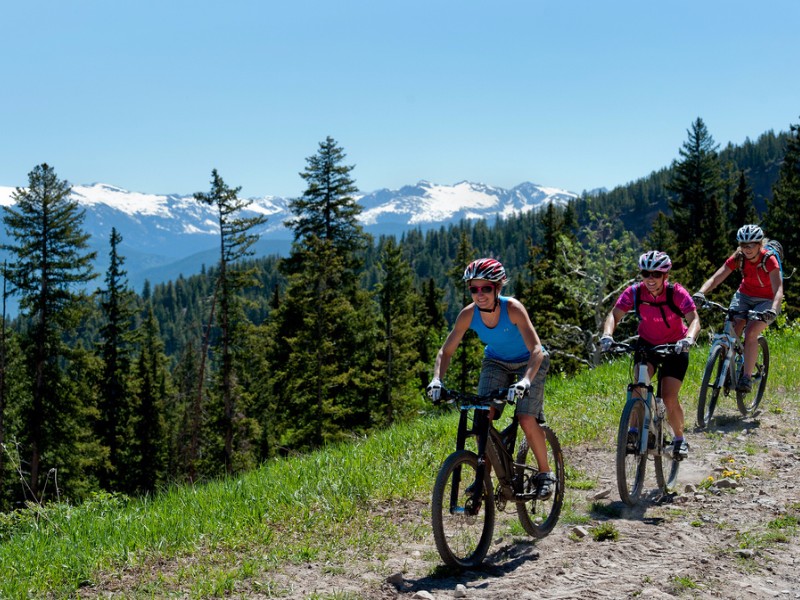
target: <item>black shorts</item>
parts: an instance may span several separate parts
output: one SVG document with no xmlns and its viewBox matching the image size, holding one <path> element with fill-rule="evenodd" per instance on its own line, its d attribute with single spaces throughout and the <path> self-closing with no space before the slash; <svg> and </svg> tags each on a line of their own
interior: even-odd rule
<svg viewBox="0 0 800 600">
<path fill-rule="evenodd" d="M 671 377 L 677 379 L 682 382 L 688 369 L 689 361 L 689 353 L 685 352 L 678 354 L 672 353 L 666 356 L 660 356 L 650 351 L 655 345 L 640 339 L 636 345 L 635 362 L 639 363 L 644 361 L 654 366 L 660 379 L 666 377 Z"/>
</svg>

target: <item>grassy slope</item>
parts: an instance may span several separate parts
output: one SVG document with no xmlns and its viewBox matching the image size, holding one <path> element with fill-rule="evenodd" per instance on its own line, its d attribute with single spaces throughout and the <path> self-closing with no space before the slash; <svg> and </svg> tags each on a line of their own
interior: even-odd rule
<svg viewBox="0 0 800 600">
<path fill-rule="evenodd" d="M 452 448 L 456 417 L 453 413 L 425 416 L 413 424 L 398 426 L 372 436 L 296 458 L 275 460 L 244 476 L 192 487 L 175 487 L 151 498 L 132 500 L 103 494 L 79 506 L 54 505 L 13 515 L 0 515 L 0 598 L 71 596 L 100 576 L 107 580 L 176 557 L 181 567 L 170 571 L 170 581 L 150 582 L 151 589 L 138 589 L 136 594 L 156 594 L 178 586 L 196 597 L 226 594 L 238 580 L 247 579 L 272 564 L 320 560 L 346 552 L 377 556 L 391 537 L 410 535 L 398 527 L 395 510 L 386 517 L 380 507 L 394 506 L 398 512 L 415 503 L 424 511 L 437 468 Z M 568 463 L 570 445 L 597 440 L 612 443 L 628 377 L 629 362 L 624 360 L 572 378 L 550 377 L 546 394 L 546 413 L 566 449 Z M 798 373 L 794 359 L 800 349 L 800 331 L 770 336 L 772 363 L 764 410 L 798 410 Z M 694 423 L 695 401 L 708 349 L 702 346 L 694 350 L 682 395 L 688 424 Z M 427 536 L 430 532 L 420 531 L 411 535 Z"/>
</svg>

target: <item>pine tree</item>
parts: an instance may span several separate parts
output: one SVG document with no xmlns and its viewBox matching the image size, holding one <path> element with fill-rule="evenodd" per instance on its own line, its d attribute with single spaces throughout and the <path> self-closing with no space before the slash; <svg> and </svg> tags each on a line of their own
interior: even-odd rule
<svg viewBox="0 0 800 600">
<path fill-rule="evenodd" d="M 235 356 L 234 350 L 237 331 L 241 329 L 244 316 L 237 296 L 245 286 L 256 283 L 253 269 L 237 269 L 235 263 L 252 254 L 252 246 L 259 238 L 252 230 L 266 222 L 266 217 L 260 215 L 245 217 L 240 214 L 253 202 L 238 197 L 241 187 L 229 188 L 214 168 L 212 172 L 211 189 L 209 193 L 195 193 L 194 198 L 200 202 L 216 208 L 220 237 L 220 251 L 216 288 L 219 292 L 219 313 L 217 320 L 220 330 L 219 348 L 221 365 L 219 378 L 224 410 L 222 422 L 223 426 L 224 452 L 226 472 L 232 472 L 234 460 L 234 434 L 237 405 L 236 375 L 234 369 Z M 210 322 L 214 317 L 213 312 L 209 317 Z"/>
<path fill-rule="evenodd" d="M 6 441 L 6 427 L 5 423 L 7 388 L 7 378 L 8 356 L 10 332 L 8 331 L 6 318 L 7 312 L 7 286 L 6 263 L 4 260 L 2 271 L 2 314 L 0 314 L 0 434 L 0 511 L 4 511 L 4 506 L 2 502 L 5 476 L 5 454 L 4 450 Z"/>
<path fill-rule="evenodd" d="M 378 353 L 383 367 L 381 377 L 383 390 L 379 404 L 379 423 L 386 425 L 411 414 L 412 410 L 420 407 L 418 401 L 421 397 L 418 379 L 420 373 L 426 373 L 426 366 L 421 363 L 419 352 L 420 340 L 425 340 L 425 328 L 413 310 L 421 299 L 414 289 L 411 268 L 402 256 L 402 250 L 392 238 L 388 238 L 383 248 L 381 264 L 384 275 L 376 291 L 379 300 L 383 338 L 380 342 Z"/>
<path fill-rule="evenodd" d="M 371 342 L 376 338 L 374 305 L 369 296 L 359 285 L 359 270 L 363 263 L 363 252 L 369 242 L 356 218 L 361 210 L 352 195 L 358 190 L 350 176 L 353 167 L 342 165 L 345 154 L 329 136 L 319 147 L 318 153 L 307 159 L 307 167 L 301 175 L 309 185 L 302 197 L 291 202 L 294 217 L 290 223 L 294 233 L 292 252 L 282 266 L 289 282 L 281 306 L 273 314 L 272 333 L 281 343 L 271 346 L 270 364 L 274 366 L 270 384 L 284 411 L 282 417 L 286 425 L 281 443 L 291 448 L 312 448 L 343 437 L 346 431 L 360 431 L 370 425 L 370 397 L 373 393 L 371 370 L 375 355 Z"/>
<path fill-rule="evenodd" d="M 773 188 L 773 198 L 769 204 L 765 222 L 766 236 L 780 241 L 784 250 L 784 273 L 787 275 L 800 265 L 800 232 L 796 224 L 797 215 L 800 208 L 800 124 L 792 124 L 790 128 L 790 134 L 788 138 L 784 157 L 780 168 L 778 180 Z M 787 315 L 792 318 L 800 317 L 800 282 L 796 276 L 784 279 L 784 293 Z"/>
<path fill-rule="evenodd" d="M 130 469 L 130 450 L 131 432 L 129 428 L 132 415 L 132 397 L 129 384 L 134 307 L 133 293 L 128 289 L 126 272 L 123 268 L 124 260 L 117 250 L 123 238 L 113 227 L 110 238 L 109 266 L 105 278 L 106 288 L 99 291 L 100 305 L 105 321 L 100 330 L 101 340 L 100 352 L 103 364 L 103 371 L 100 386 L 100 415 L 98 421 L 98 431 L 100 442 L 109 450 L 108 466 L 100 475 L 100 484 L 104 489 L 111 490 L 127 487 L 125 480 Z"/>
<path fill-rule="evenodd" d="M 755 207 L 755 199 L 753 191 L 749 185 L 747 179 L 743 170 L 740 170 L 736 189 L 732 197 L 729 224 L 725 238 L 727 240 L 735 240 L 735 236 L 737 231 L 741 226 L 758 222 L 758 216 Z"/>
<path fill-rule="evenodd" d="M 71 188 L 66 181 L 59 180 L 53 168 L 42 163 L 30 172 L 28 189 L 17 188 L 12 195 L 15 206 L 4 207 L 4 220 L 11 242 L 2 246 L 13 258 L 6 273 L 15 293 L 19 294 L 21 314 L 28 324 L 24 343 L 32 390 L 32 403 L 27 412 L 27 441 L 30 451 L 30 492 L 37 500 L 43 482 L 50 468 L 57 468 L 64 465 L 44 463 L 58 446 L 68 446 L 80 432 L 69 430 L 76 407 L 61 394 L 60 387 L 66 375 L 63 360 L 66 354 L 61 343 L 62 333 L 76 325 L 80 318 L 81 295 L 75 291 L 95 277 L 91 266 L 96 253 L 87 251 L 89 236 L 81 230 L 85 214 L 70 197 Z"/>
<path fill-rule="evenodd" d="M 659 211 L 653 223 L 652 229 L 645 239 L 643 245 L 643 251 L 655 250 L 659 250 L 668 254 L 673 259 L 677 259 L 678 253 L 678 244 L 677 237 L 673 231 L 669 228 L 669 219 L 663 212 Z"/>
<path fill-rule="evenodd" d="M 727 257 L 728 242 L 723 238 L 726 230 L 722 208 L 723 184 L 721 176 L 721 167 L 716 145 L 702 120 L 698 117 L 688 132 L 688 139 L 679 151 L 682 161 L 673 161 L 674 178 L 666 187 L 677 196 L 668 202 L 673 214 L 670 223 L 673 231 L 678 234 L 679 252 L 683 253 L 696 241 L 700 241 L 706 253 L 706 257 L 713 265 Z M 698 278 L 702 279 L 707 274 L 699 274 Z"/>
<path fill-rule="evenodd" d="M 131 474 L 127 481 L 128 488 L 139 493 L 154 491 L 159 483 L 166 481 L 167 455 L 170 450 L 166 434 L 167 430 L 165 404 L 169 395 L 170 387 L 167 360 L 163 353 L 163 344 L 160 339 L 158 325 L 152 305 L 148 303 L 142 327 L 141 347 L 135 365 L 137 386 L 133 420 L 133 439 L 136 449 L 131 467 Z"/>
<path fill-rule="evenodd" d="M 552 264 L 556 262 L 557 256 L 558 239 L 564 228 L 564 221 L 552 201 L 540 215 L 541 225 L 544 237 L 543 244 L 543 259 L 548 261 Z"/>
<path fill-rule="evenodd" d="M 299 175 L 308 183 L 302 197 L 291 200 L 289 206 L 295 217 L 286 224 L 293 230 L 295 243 L 300 243 L 313 237 L 328 241 L 338 255 L 346 258 L 346 268 L 356 270 L 361 266 L 359 251 L 364 250 L 368 240 L 357 220 L 362 209 L 353 196 L 359 191 L 350 175 L 354 167 L 341 164 L 347 155 L 329 135 L 325 141 L 320 143 L 318 153 L 308 158 L 306 169 Z M 287 266 L 294 264 L 290 259 Z"/>
</svg>

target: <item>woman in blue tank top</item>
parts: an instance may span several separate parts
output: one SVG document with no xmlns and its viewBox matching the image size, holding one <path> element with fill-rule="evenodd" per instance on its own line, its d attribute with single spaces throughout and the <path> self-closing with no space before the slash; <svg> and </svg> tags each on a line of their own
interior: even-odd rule
<svg viewBox="0 0 800 600">
<path fill-rule="evenodd" d="M 437 355 L 432 379 L 427 388 L 428 395 L 434 400 L 438 400 L 444 378 L 453 355 L 468 329 L 473 329 L 485 346 L 478 388 L 478 394 L 486 394 L 499 388 L 509 387 L 517 399 L 516 410 L 520 425 L 538 463 L 537 488 L 539 497 L 548 498 L 552 492 L 556 479 L 548 464 L 544 432 L 540 425 L 545 422 L 543 409 L 544 381 L 550 362 L 524 306 L 514 298 L 500 295 L 507 280 L 505 269 L 498 260 L 483 257 L 467 265 L 463 278 L 469 288 L 473 302 L 461 310 L 452 329 Z M 489 418 L 495 416 L 493 408 Z"/>
</svg>

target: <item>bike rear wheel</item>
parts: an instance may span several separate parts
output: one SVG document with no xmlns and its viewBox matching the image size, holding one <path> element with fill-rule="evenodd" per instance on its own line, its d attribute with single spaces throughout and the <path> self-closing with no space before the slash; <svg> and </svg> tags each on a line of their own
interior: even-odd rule
<svg viewBox="0 0 800 600">
<path fill-rule="evenodd" d="M 723 347 L 719 346 L 714 346 L 711 350 L 707 361 L 700 389 L 697 408 L 697 423 L 698 427 L 703 428 L 709 424 L 713 416 L 722 386 L 724 382 L 720 375 L 721 375 L 725 358 L 725 352 Z"/>
<path fill-rule="evenodd" d="M 632 506 L 636 504 L 643 488 L 647 462 L 647 451 L 642 452 L 640 440 L 644 427 L 645 406 L 642 399 L 636 398 L 626 403 L 622 413 L 618 430 L 616 460 L 616 469 L 618 489 L 621 501 Z M 636 432 L 634 436 L 635 440 L 635 451 L 629 452 L 627 440 L 628 432 L 632 430 Z"/>
<path fill-rule="evenodd" d="M 680 461 L 674 459 L 672 445 L 674 434 L 671 427 L 665 417 L 658 424 L 654 426 L 656 430 L 656 439 L 662 439 L 660 452 L 654 456 L 654 467 L 657 484 L 662 493 L 667 493 L 674 488 L 677 482 L 678 473 L 680 465 Z"/>
<path fill-rule="evenodd" d="M 477 505 L 472 495 L 466 492 L 466 488 L 474 483 L 477 471 L 478 459 L 476 454 L 467 450 L 460 450 L 450 455 L 443 464 L 438 473 L 433 490 L 432 499 L 432 526 L 435 543 L 440 556 L 447 565 L 460 568 L 472 568 L 478 566 L 484 559 L 490 547 L 495 519 L 495 507 L 488 462 L 481 492 Z"/>
<path fill-rule="evenodd" d="M 762 399 L 766 386 L 768 376 L 770 355 L 767 340 L 763 336 L 759 336 L 758 341 L 758 354 L 752 378 L 752 393 L 747 393 L 737 392 L 737 405 L 742 415 L 747 416 L 754 414 Z"/>
<path fill-rule="evenodd" d="M 550 533 L 558 521 L 563 503 L 565 490 L 565 476 L 563 456 L 559 441 L 554 431 L 546 426 L 541 426 L 545 434 L 549 467 L 556 477 L 555 489 L 550 497 L 546 499 L 533 499 L 517 502 L 517 513 L 522 526 L 528 534 L 536 538 L 543 538 Z M 523 435 L 523 440 L 518 451 L 515 476 L 521 478 L 523 494 L 535 495 L 536 489 L 534 478 L 539 473 L 538 464 Z"/>
</svg>

